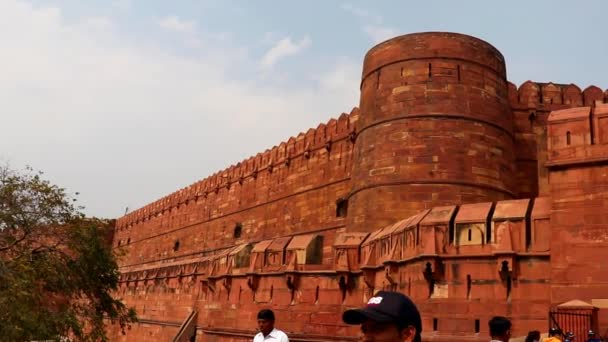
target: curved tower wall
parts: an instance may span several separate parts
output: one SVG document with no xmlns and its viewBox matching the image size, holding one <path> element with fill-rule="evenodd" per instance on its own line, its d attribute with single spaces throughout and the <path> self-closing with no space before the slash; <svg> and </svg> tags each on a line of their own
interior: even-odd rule
<svg viewBox="0 0 608 342">
<path fill-rule="evenodd" d="M 504 58 L 496 48 L 477 38 L 459 34 L 431 32 L 401 36 L 377 45 L 368 52 L 365 58 L 361 85 L 360 114 L 354 151 L 352 187 L 349 203 L 349 231 L 370 231 L 394 222 L 395 217 L 407 217 L 423 209 L 441 205 L 499 200 L 513 198 L 514 162 L 514 139 L 512 114 L 508 100 L 508 88 Z"/>
</svg>

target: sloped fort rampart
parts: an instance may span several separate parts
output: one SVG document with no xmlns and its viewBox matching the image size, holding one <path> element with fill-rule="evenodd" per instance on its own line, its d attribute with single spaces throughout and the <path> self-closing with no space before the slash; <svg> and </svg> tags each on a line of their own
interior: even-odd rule
<svg viewBox="0 0 608 342">
<path fill-rule="evenodd" d="M 360 106 L 252 157 L 117 219 L 113 246 L 126 252 L 121 261 L 120 298 L 137 309 L 141 321 L 123 334 L 109 325 L 113 340 L 136 341 L 161 340 L 248 341 L 255 331 L 255 315 L 260 308 L 273 308 L 280 326 L 295 341 L 355 341 L 358 329 L 341 324 L 340 315 L 344 308 L 361 305 L 378 289 L 394 289 L 412 296 L 422 311 L 425 341 L 487 341 L 487 319 L 496 314 L 513 318 L 515 336 L 547 327 L 549 315 L 555 323 L 571 329 L 608 329 L 608 233 L 608 195 L 608 92 L 599 88 L 527 81 L 518 88 L 507 80 L 505 59 L 497 49 L 482 40 L 461 34 L 433 32 L 400 36 L 375 46 L 366 54 L 362 73 Z M 575 326 L 567 318 L 568 310 L 589 313 L 590 319 Z"/>
</svg>

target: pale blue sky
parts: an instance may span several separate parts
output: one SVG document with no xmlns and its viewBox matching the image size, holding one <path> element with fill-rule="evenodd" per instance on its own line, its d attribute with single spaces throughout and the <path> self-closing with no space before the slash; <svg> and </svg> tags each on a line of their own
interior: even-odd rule
<svg viewBox="0 0 608 342">
<path fill-rule="evenodd" d="M 0 99 L 4 132 L 0 137 L 0 158 L 18 167 L 26 163 L 43 170 L 54 182 L 79 193 L 88 214 L 110 217 L 119 216 L 127 206 L 132 210 L 274 145 L 358 105 L 358 85 L 364 53 L 379 41 L 401 34 L 424 31 L 453 31 L 480 37 L 497 47 L 506 58 L 509 80 L 519 85 L 528 79 L 541 82 L 575 83 L 583 89 L 592 84 L 608 89 L 608 36 L 604 18 L 608 10 L 607 1 L 305 1 L 241 1 L 211 0 L 169 1 L 0 0 Z"/>
</svg>

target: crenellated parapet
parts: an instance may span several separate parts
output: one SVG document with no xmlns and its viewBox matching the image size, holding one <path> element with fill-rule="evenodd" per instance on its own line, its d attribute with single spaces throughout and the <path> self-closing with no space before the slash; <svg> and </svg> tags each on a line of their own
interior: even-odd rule
<svg viewBox="0 0 608 342">
<path fill-rule="evenodd" d="M 551 110 L 563 108 L 571 108 L 583 106 L 594 106 L 596 102 L 608 102 L 608 88 L 605 92 L 595 85 L 590 85 L 583 90 L 578 86 L 574 84 L 561 84 L 526 81 L 518 87 L 514 84 L 509 82 L 508 87 L 508 95 L 511 106 L 515 109 L 546 109 Z"/>
<path fill-rule="evenodd" d="M 593 107 L 589 106 L 553 111 L 548 118 L 547 139 L 548 158 L 546 165 L 551 168 L 556 167 L 563 167 L 567 165 L 596 163 L 608 161 L 608 104 L 600 103 L 598 99 Z"/>
<path fill-rule="evenodd" d="M 358 109 L 354 108 L 348 115 L 344 113 L 338 117 L 289 139 L 266 151 L 227 168 L 132 212 L 118 219 L 116 225 L 118 232 L 138 226 L 146 227 L 161 224 L 171 226 L 192 224 L 193 218 L 188 216 L 187 212 L 193 203 L 200 203 L 207 208 L 207 218 L 225 214 L 226 203 L 230 205 L 233 211 L 249 207 L 314 187 L 313 177 L 309 173 L 319 172 L 325 163 L 344 164 L 340 172 L 327 170 L 321 179 L 325 179 L 330 182 L 340 180 L 350 173 L 350 159 L 344 159 L 349 155 L 356 137 L 356 123 L 358 119 Z M 128 244 L 124 237 L 118 240 L 120 245 Z M 281 184 L 286 180 L 292 180 L 288 187 Z M 282 185 L 272 188 L 273 184 Z M 238 201 L 234 194 L 239 194 Z"/>
</svg>

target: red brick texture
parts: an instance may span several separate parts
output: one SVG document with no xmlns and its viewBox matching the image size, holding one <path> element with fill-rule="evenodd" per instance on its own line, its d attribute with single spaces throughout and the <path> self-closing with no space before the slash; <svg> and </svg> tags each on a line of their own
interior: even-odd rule
<svg viewBox="0 0 608 342">
<path fill-rule="evenodd" d="M 113 341 L 170 340 L 193 309 L 197 311 L 197 341 L 250 341 L 255 333 L 255 315 L 261 308 L 272 308 L 277 316 L 277 326 L 287 332 L 293 341 L 356 341 L 359 329 L 342 324 L 341 311 L 362 304 L 379 289 L 394 289 L 412 296 L 422 312 L 424 341 L 483 341 L 489 339 L 487 321 L 494 315 L 506 315 L 514 321 L 513 336 L 523 336 L 530 330 L 546 330 L 549 308 L 576 298 L 599 306 L 608 305 L 607 244 L 608 132 L 608 93 L 592 85 L 583 91 L 575 85 L 526 82 L 518 88 L 507 81 L 504 56 L 494 47 L 474 37 L 450 33 L 420 33 L 395 38 L 373 47 L 364 58 L 360 107 L 229 168 L 156 201 L 117 220 L 113 246 L 123 251 L 119 296 L 137 309 L 141 321 L 123 334 L 114 326 L 108 326 Z M 599 328 L 608 329 L 608 316 L 600 306 Z"/>
</svg>

